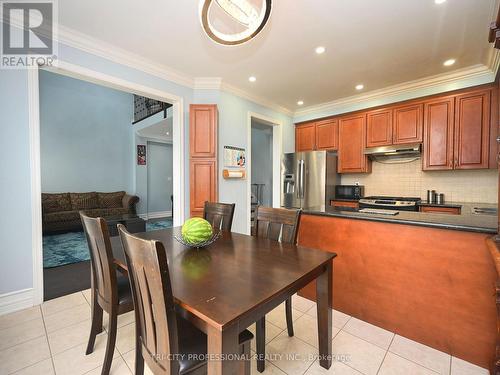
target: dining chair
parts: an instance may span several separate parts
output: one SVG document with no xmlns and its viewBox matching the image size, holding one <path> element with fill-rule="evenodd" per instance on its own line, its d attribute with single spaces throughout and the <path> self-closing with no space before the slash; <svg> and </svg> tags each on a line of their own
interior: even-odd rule
<svg viewBox="0 0 500 375">
<path fill-rule="evenodd" d="M 204 219 L 210 222 L 214 228 L 230 232 L 231 230 L 234 214 L 235 204 L 230 204 L 215 202 L 210 202 L 206 201 L 204 205 Z"/>
<path fill-rule="evenodd" d="M 96 336 L 102 331 L 103 310 L 109 314 L 109 328 L 105 356 L 101 374 L 108 375 L 110 371 L 116 340 L 118 315 L 133 311 L 133 302 L 128 277 L 116 272 L 117 268 L 114 263 L 108 227 L 104 218 L 91 218 L 81 211 L 80 215 L 90 252 L 91 264 L 91 309 L 92 321 L 90 334 L 86 351 L 86 355 L 93 353 Z"/>
<path fill-rule="evenodd" d="M 124 250 L 132 292 L 135 309 L 136 344 L 135 363 L 135 375 L 143 375 L 145 362 L 154 375 L 181 375 L 190 374 L 195 375 L 207 373 L 207 336 L 187 320 L 181 317 L 176 310 L 169 273 L 167 258 L 165 249 L 161 241 L 145 240 L 130 234 L 123 225 L 119 224 L 118 229 Z M 250 374 L 250 342 L 253 337 L 251 331 L 245 330 L 239 335 L 240 353 L 246 357 L 240 363 L 240 373 Z"/>
<path fill-rule="evenodd" d="M 266 238 L 283 243 L 296 244 L 301 210 L 278 208 L 274 208 L 258 206 L 255 213 L 255 230 L 254 235 L 261 238 Z M 256 322 L 256 341 L 257 363 L 257 368 L 259 372 L 263 372 L 265 368 L 265 316 Z M 292 298 L 290 297 L 285 302 L 285 311 L 287 326 L 287 330 L 290 337 L 294 335 L 292 313 Z"/>
</svg>

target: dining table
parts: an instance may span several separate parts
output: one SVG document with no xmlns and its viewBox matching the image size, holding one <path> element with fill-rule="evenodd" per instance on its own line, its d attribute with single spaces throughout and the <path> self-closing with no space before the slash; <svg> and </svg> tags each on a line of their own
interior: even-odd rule
<svg viewBox="0 0 500 375">
<path fill-rule="evenodd" d="M 174 238 L 180 234 L 180 228 L 173 227 L 159 230 L 133 234 L 143 239 L 161 241 L 165 248 L 174 298 L 181 314 L 207 335 L 208 375 L 233 375 L 242 371 L 236 360 L 228 360 L 238 355 L 239 351 L 238 337 L 241 332 L 256 322 L 312 281 L 316 281 L 318 347 L 318 359 L 322 367 L 329 369 L 332 363 L 332 276 L 334 253 L 284 243 L 254 236 L 222 231 L 216 242 L 204 248 L 189 248 Z M 119 237 L 112 237 L 111 241 L 115 265 L 124 272 L 128 271 L 122 244 Z"/>
</svg>

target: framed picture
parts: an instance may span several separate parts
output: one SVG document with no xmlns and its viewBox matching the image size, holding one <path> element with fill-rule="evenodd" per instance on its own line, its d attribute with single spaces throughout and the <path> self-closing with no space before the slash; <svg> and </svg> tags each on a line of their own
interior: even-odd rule
<svg viewBox="0 0 500 375">
<path fill-rule="evenodd" d="M 137 164 L 140 165 L 146 165 L 146 145 L 137 145 Z"/>
</svg>

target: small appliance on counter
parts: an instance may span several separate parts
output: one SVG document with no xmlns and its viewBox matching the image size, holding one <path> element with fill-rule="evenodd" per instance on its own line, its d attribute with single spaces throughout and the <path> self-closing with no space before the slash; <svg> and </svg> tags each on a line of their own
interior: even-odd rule
<svg viewBox="0 0 500 375">
<path fill-rule="evenodd" d="M 336 185 L 335 188 L 335 199 L 342 200 L 358 200 L 364 197 L 364 186 L 360 185 Z"/>
<path fill-rule="evenodd" d="M 430 204 L 444 205 L 445 203 L 445 197 L 444 193 L 438 193 L 434 190 L 427 190 L 427 203 Z"/>
<path fill-rule="evenodd" d="M 386 210 L 407 211 L 413 211 L 418 212 L 421 200 L 420 198 L 406 197 L 398 197 L 376 196 L 370 196 L 359 200 L 359 205 L 360 211 L 367 208 L 372 209 Z"/>
</svg>

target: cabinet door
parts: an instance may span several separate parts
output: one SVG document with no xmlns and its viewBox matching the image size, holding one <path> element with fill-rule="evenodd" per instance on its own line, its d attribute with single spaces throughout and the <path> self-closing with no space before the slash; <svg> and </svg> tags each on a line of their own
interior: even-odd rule
<svg viewBox="0 0 500 375">
<path fill-rule="evenodd" d="M 367 113 L 367 147 L 372 147 L 383 146 L 392 144 L 392 137 L 393 131 L 392 116 L 393 114 L 391 109 L 381 109 L 383 110 L 372 111 Z"/>
<path fill-rule="evenodd" d="M 216 105 L 204 105 L 194 104 L 190 106 L 190 125 L 189 129 L 190 133 L 190 158 L 216 158 L 217 138 L 217 109 Z"/>
<path fill-rule="evenodd" d="M 423 104 L 414 104 L 395 108 L 393 115 L 394 122 L 393 131 L 393 144 L 399 144 L 418 143 L 422 142 L 423 132 Z"/>
<path fill-rule="evenodd" d="M 370 171 L 370 163 L 366 155 L 364 155 L 364 151 L 366 143 L 366 118 L 365 114 L 349 117 L 339 118 L 339 128 L 338 171 L 340 173 L 361 173 Z"/>
<path fill-rule="evenodd" d="M 217 165 L 215 160 L 199 159 L 192 159 L 190 163 L 190 207 L 191 217 L 203 217 L 204 205 L 205 201 L 209 201 L 213 202 L 217 201 Z"/>
<path fill-rule="evenodd" d="M 329 119 L 325 120 L 316 122 L 316 150 L 338 150 L 338 123 L 337 119 Z"/>
<path fill-rule="evenodd" d="M 464 94 L 456 97 L 455 128 L 455 169 L 477 169 L 488 168 L 490 120 L 490 99 L 491 93 L 489 90 Z"/>
<path fill-rule="evenodd" d="M 296 126 L 295 132 L 296 148 L 295 146 L 297 152 L 306 151 L 311 151 L 316 149 L 315 145 L 316 137 L 316 130 L 315 123 L 311 123 L 307 124 L 301 125 Z"/>
<path fill-rule="evenodd" d="M 444 98 L 428 102 L 424 104 L 424 130 L 423 157 L 422 170 L 446 170 L 453 169 L 453 151 L 454 143 L 453 139 L 454 127 L 454 98 Z"/>
</svg>

